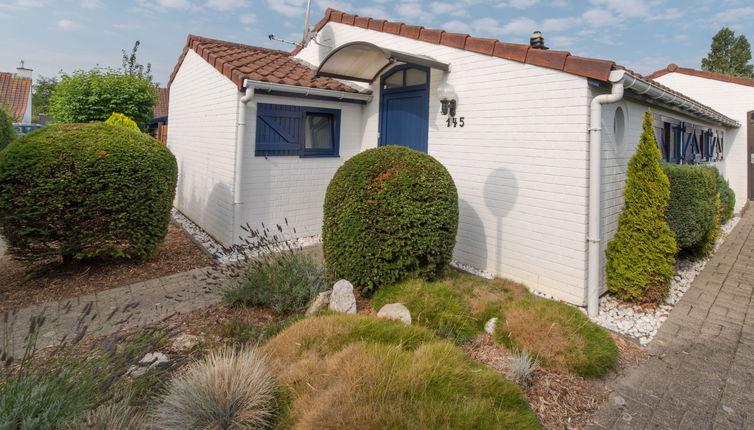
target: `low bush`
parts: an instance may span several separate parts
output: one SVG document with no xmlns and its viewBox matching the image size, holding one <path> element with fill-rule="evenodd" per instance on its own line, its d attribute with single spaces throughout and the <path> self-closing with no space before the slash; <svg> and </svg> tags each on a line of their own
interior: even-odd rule
<svg viewBox="0 0 754 430">
<path fill-rule="evenodd" d="M 427 282 L 420 280 L 409 280 L 390 286 L 380 288 L 372 298 L 371 305 L 376 310 L 389 303 L 402 303 L 408 308 L 412 316 L 413 323 L 429 328 L 439 336 L 457 342 L 462 342 L 471 338 L 477 331 L 477 325 L 464 298 L 458 293 L 450 283 L 442 282 Z"/>
<path fill-rule="evenodd" d="M 320 292 L 327 290 L 328 286 L 324 271 L 311 257 L 301 254 L 284 252 L 275 254 L 263 259 L 251 259 L 239 271 L 241 276 L 229 279 L 231 285 L 223 290 L 223 296 L 226 303 L 252 306 L 267 306 L 278 313 L 299 312 L 305 310 L 310 301 Z"/>
<path fill-rule="evenodd" d="M 103 121 L 107 124 L 121 127 L 137 131 L 140 131 L 138 125 L 126 115 L 119 113 L 113 112 L 111 116 L 107 120 Z"/>
<path fill-rule="evenodd" d="M 670 197 L 666 214 L 667 222 L 674 233 L 677 245 L 682 251 L 699 245 L 708 234 L 714 229 L 717 217 L 717 203 L 718 195 L 716 177 L 715 173 L 712 169 L 701 166 L 669 164 L 665 163 L 662 167 L 670 182 Z"/>
<path fill-rule="evenodd" d="M 122 257 L 148 257 L 153 255 L 166 235 L 177 178 L 176 160 L 166 147 L 147 135 L 100 123 L 49 126 L 18 139 L 0 154 L 0 226 L 13 254 L 22 260 L 33 261 L 62 257 L 65 262 L 97 256 Z"/>
<path fill-rule="evenodd" d="M 399 146 L 384 146 L 365 151 L 346 161 L 338 170 L 328 186 L 324 205 L 323 246 L 326 263 L 338 278 L 347 279 L 364 292 L 371 292 L 379 287 L 393 284 L 403 279 L 414 277 L 434 279 L 444 272 L 450 261 L 455 242 L 458 220 L 458 204 L 455 184 L 445 167 L 429 155 Z"/>
<path fill-rule="evenodd" d="M 509 348 L 518 351 L 526 350 L 548 365 L 568 369 L 584 377 L 600 378 L 616 365 L 617 347 L 611 336 L 607 331 L 593 323 L 579 310 L 566 304 L 544 299 L 530 298 L 509 303 L 503 309 L 494 337 Z"/>
<path fill-rule="evenodd" d="M 226 350 L 211 353 L 208 357 L 194 364 L 184 373 L 171 381 L 165 394 L 151 413 L 153 420 L 151 428 L 169 430 L 177 429 L 194 430 L 214 429 L 221 430 L 263 428 L 267 428 L 274 413 L 275 379 L 267 364 L 267 359 L 252 349 Z"/>
<path fill-rule="evenodd" d="M 479 430 L 494 429 L 540 429 L 540 425 L 521 392 L 501 375 L 468 358 L 461 349 L 447 342 L 435 340 L 428 330 L 395 322 L 354 315 L 330 315 L 307 319 L 292 326 L 271 340 L 265 348 L 280 371 L 279 382 L 283 394 L 277 428 L 327 429 L 410 429 L 471 428 Z"/>
<path fill-rule="evenodd" d="M 617 232 L 608 244 L 606 252 L 607 289 L 623 300 L 637 302 L 661 302 L 667 294 L 674 271 L 675 256 L 678 250 L 673 233 L 666 221 L 666 213 L 670 196 L 670 187 L 668 178 L 660 166 L 661 155 L 655 139 L 651 112 L 647 111 L 644 116 L 642 135 L 635 153 L 628 164 L 626 184 L 623 194 L 625 204 L 618 221 Z"/>
<path fill-rule="evenodd" d="M 713 168 L 715 173 L 717 189 L 719 194 L 721 209 L 720 224 L 722 225 L 726 223 L 733 215 L 736 199 L 735 194 L 730 187 L 728 181 L 720 174 L 719 169 Z"/>
<path fill-rule="evenodd" d="M 17 130 L 13 125 L 13 118 L 9 112 L 0 104 L 0 151 L 1 151 L 16 139 L 17 134 Z"/>
</svg>

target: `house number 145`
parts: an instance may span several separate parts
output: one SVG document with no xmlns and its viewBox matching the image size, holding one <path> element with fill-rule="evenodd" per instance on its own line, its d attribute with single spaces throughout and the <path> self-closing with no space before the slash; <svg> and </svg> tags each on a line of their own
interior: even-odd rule
<svg viewBox="0 0 754 430">
<path fill-rule="evenodd" d="M 448 128 L 453 127 L 464 127 L 465 123 L 464 122 L 464 117 L 458 117 L 460 118 L 452 117 L 448 117 L 446 122 Z"/>
</svg>

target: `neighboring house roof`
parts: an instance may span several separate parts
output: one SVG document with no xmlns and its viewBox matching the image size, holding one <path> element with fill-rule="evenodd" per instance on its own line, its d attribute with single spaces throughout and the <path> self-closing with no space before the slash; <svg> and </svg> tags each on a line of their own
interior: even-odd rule
<svg viewBox="0 0 754 430">
<path fill-rule="evenodd" d="M 18 122 L 22 121 L 26 112 L 32 87 L 32 79 L 20 78 L 15 77 L 13 73 L 0 72 L 0 105 L 4 105 L 10 109 L 10 113 L 14 116 L 14 120 Z"/>
<path fill-rule="evenodd" d="M 168 116 L 169 99 L 169 88 L 159 88 L 159 87 L 155 89 L 159 96 L 156 102 L 153 112 L 153 118 L 159 118 Z"/>
<path fill-rule="evenodd" d="M 678 73 L 687 75 L 737 84 L 741 85 L 754 87 L 754 79 L 745 78 L 724 74 L 698 70 L 690 68 L 686 68 L 680 67 L 675 64 L 670 64 L 665 68 L 648 75 L 648 78 L 655 79 L 670 73 Z"/>
<path fill-rule="evenodd" d="M 315 77 L 312 69 L 292 59 L 290 53 L 283 51 L 206 38 L 189 34 L 186 45 L 172 73 L 168 84 L 169 88 L 178 71 L 183 60 L 189 49 L 194 51 L 217 70 L 241 89 L 245 79 L 257 81 L 354 93 L 359 91 L 334 79 L 325 77 Z"/>
<path fill-rule="evenodd" d="M 467 34 L 451 33 L 437 29 L 427 29 L 421 26 L 408 25 L 404 23 L 359 16 L 328 8 L 323 19 L 316 24 L 314 30 L 318 32 L 330 21 L 401 36 L 422 41 L 451 47 L 528 64 L 549 68 L 584 77 L 607 81 L 612 70 L 624 70 L 628 73 L 691 102 L 697 104 L 730 120 L 734 121 L 705 105 L 652 79 L 652 76 L 646 77 L 612 61 L 574 56 L 568 52 L 533 48 L 529 45 L 507 43 L 494 39 L 472 37 Z M 304 47 L 300 45 L 290 53 L 295 56 Z"/>
</svg>

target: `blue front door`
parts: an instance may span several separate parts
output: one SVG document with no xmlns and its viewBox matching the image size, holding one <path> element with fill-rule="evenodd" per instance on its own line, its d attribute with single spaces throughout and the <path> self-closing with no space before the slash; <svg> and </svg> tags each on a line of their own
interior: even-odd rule
<svg viewBox="0 0 754 430">
<path fill-rule="evenodd" d="M 379 145 L 399 145 L 423 152 L 427 152 L 429 101 L 429 69 L 411 65 L 403 65 L 393 69 L 381 78 L 380 115 L 380 136 Z"/>
</svg>

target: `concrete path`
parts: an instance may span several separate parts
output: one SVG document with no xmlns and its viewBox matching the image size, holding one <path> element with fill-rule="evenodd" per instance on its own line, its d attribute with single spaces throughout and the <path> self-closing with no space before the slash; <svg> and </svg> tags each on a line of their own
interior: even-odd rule
<svg viewBox="0 0 754 430">
<path fill-rule="evenodd" d="M 44 315 L 45 321 L 41 328 L 37 344 L 38 347 L 58 345 L 63 337 L 71 339 L 84 331 L 101 335 L 111 334 L 121 329 L 136 327 L 159 321 L 174 314 L 188 312 L 217 303 L 220 299 L 219 295 L 212 291 L 203 278 L 208 268 L 202 268 L 165 277 L 74 298 L 33 306 L 19 310 L 14 319 L 12 330 L 13 354 L 18 355 L 23 352 L 24 339 L 29 332 L 30 320 L 33 316 Z M 0 331 L 0 341 L 5 336 Z"/>
<path fill-rule="evenodd" d="M 754 303 L 752 299 L 754 288 L 754 209 L 749 209 L 672 312 L 649 347 L 652 357 L 647 363 L 628 371 L 610 384 L 614 391 L 609 400 L 600 410 L 591 429 L 747 429 L 754 429 Z"/>
</svg>

